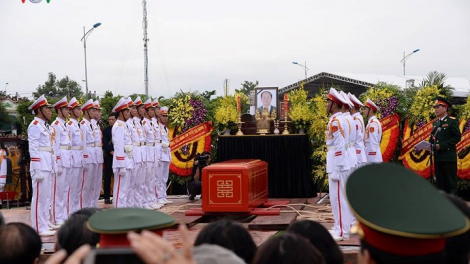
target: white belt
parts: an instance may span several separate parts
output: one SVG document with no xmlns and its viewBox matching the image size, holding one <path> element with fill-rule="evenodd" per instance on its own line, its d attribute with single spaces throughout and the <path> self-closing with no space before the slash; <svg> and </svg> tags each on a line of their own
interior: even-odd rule
<svg viewBox="0 0 470 264">
<path fill-rule="evenodd" d="M 85 145 L 88 147 L 95 147 L 95 144 L 94 143 L 90 143 Z"/>
<path fill-rule="evenodd" d="M 83 150 L 83 146 L 72 146 L 71 149 L 74 150 Z"/>
<path fill-rule="evenodd" d="M 353 142 L 351 142 L 347 144 L 349 147 L 353 147 L 355 143 Z"/>
<path fill-rule="evenodd" d="M 147 142 L 146 145 L 149 146 L 155 146 L 155 143 L 153 142 Z"/>
<path fill-rule="evenodd" d="M 335 147 L 333 146 L 327 146 L 327 150 L 330 151 L 336 150 L 335 149 Z"/>
<path fill-rule="evenodd" d="M 54 150 L 50 147 L 39 147 L 39 151 L 49 152 L 52 153 L 53 151 Z"/>
<path fill-rule="evenodd" d="M 101 149 L 102 145 L 101 143 L 95 143 L 94 146 L 96 147 L 100 147 Z"/>
<path fill-rule="evenodd" d="M 132 143 L 133 146 L 141 146 L 141 143 Z"/>
<path fill-rule="evenodd" d="M 67 150 L 71 150 L 71 146 L 66 146 L 62 145 L 58 147 L 61 149 Z"/>
</svg>

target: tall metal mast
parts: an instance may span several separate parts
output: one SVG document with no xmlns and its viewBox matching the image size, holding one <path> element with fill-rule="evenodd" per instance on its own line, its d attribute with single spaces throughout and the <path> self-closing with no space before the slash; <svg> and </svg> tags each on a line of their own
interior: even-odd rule
<svg viewBox="0 0 470 264">
<path fill-rule="evenodd" d="M 147 33 L 147 15 L 146 0 L 142 0 L 143 8 L 143 25 L 144 39 L 143 37 L 144 45 L 144 75 L 145 91 L 145 95 L 148 96 L 148 50 L 147 46 L 148 42 Z"/>
</svg>

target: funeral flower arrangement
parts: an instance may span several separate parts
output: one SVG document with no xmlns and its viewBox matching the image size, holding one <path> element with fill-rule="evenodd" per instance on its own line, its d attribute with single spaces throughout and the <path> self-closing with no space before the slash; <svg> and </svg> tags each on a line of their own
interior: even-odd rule
<svg viewBox="0 0 470 264">
<path fill-rule="evenodd" d="M 232 95 L 228 95 L 220 98 L 214 114 L 215 123 L 219 131 L 222 131 L 229 127 L 231 129 L 237 126 L 235 124 L 238 118 L 236 96 Z"/>
<path fill-rule="evenodd" d="M 295 128 L 299 130 L 301 129 L 304 130 L 308 129 L 313 121 L 313 115 L 312 102 L 308 98 L 308 93 L 303 87 L 303 82 L 299 89 L 294 90 L 289 93 L 289 97 L 290 105 L 288 115 L 291 119 Z"/>
</svg>

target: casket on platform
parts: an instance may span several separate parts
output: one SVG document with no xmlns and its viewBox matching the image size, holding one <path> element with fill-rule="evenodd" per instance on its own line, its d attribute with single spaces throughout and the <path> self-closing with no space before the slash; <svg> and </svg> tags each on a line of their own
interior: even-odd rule
<svg viewBox="0 0 470 264">
<path fill-rule="evenodd" d="M 268 163 L 257 159 L 238 159 L 216 163 L 206 167 L 202 171 L 202 212 L 249 212 L 252 208 L 256 208 L 268 200 Z"/>
</svg>

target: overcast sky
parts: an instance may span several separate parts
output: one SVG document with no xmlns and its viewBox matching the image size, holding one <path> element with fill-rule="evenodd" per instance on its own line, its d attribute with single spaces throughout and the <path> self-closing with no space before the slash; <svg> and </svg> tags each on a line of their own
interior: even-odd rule
<svg viewBox="0 0 470 264">
<path fill-rule="evenodd" d="M 449 76 L 470 78 L 470 0 L 401 0 L 397 1 L 365 0 L 193 0 L 147 0 L 149 51 L 149 95 L 170 97 L 179 90 L 194 91 L 217 90 L 218 95 L 222 94 L 223 80 L 229 79 L 232 93 L 244 80 L 259 81 L 259 86 L 283 87 L 304 78 L 304 70 L 291 62 L 307 63 L 309 76 L 323 71 L 340 73 L 385 74 L 402 75 L 403 68 L 400 62 L 404 52 L 408 53 L 418 48 L 422 50 L 414 55 L 406 62 L 407 75 L 424 75 L 433 70 L 442 71 Z M 48 72 L 54 72 L 58 78 L 67 76 L 85 86 L 83 42 L 79 41 L 83 35 L 83 25 L 88 31 L 96 21 L 103 23 L 87 39 L 87 51 L 89 90 L 101 95 L 108 89 L 118 94 L 144 93 L 144 63 L 142 17 L 142 1 L 118 0 L 52 0 L 34 4 L 27 0 L 25 4 L 18 0 L 0 0 L 0 91 L 8 82 L 7 92 L 28 96 L 46 81 Z"/>
</svg>

